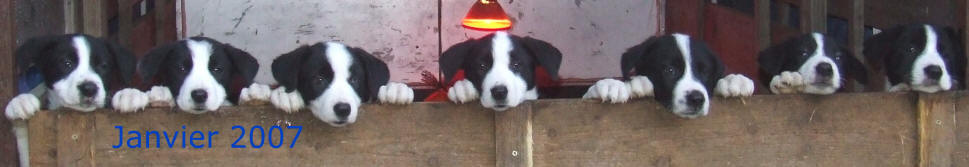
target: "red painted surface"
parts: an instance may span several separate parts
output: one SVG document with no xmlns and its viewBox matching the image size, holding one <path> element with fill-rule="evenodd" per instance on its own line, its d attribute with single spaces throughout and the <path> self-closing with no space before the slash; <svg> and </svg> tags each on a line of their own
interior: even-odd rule
<svg viewBox="0 0 969 167">
<path fill-rule="evenodd" d="M 682 33 L 690 35 L 698 35 L 701 29 L 699 22 L 701 20 L 700 11 L 702 4 L 702 0 L 674 0 L 672 1 L 667 1 L 666 18 L 666 33 Z"/>
<path fill-rule="evenodd" d="M 756 23 L 753 16 L 747 15 L 731 9 L 712 5 L 708 5 L 705 9 L 704 29 L 703 38 L 708 44 L 718 55 L 725 64 L 726 68 L 725 74 L 742 74 L 754 80 L 758 84 L 758 68 L 756 62 L 756 56 L 759 51 L 756 42 L 757 38 Z"/>
</svg>

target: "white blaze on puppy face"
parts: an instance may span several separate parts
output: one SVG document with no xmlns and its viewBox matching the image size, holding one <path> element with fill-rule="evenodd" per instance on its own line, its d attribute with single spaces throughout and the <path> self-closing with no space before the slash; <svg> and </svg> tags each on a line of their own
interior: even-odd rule
<svg viewBox="0 0 969 167">
<path fill-rule="evenodd" d="M 841 85 L 841 78 L 839 70 L 840 70 L 836 63 L 825 53 L 824 47 L 824 37 L 819 33 L 813 33 L 812 36 L 816 44 L 816 48 L 813 53 L 800 67 L 798 71 L 802 76 L 805 86 L 803 92 L 815 94 L 830 94 L 835 92 Z M 817 66 L 823 63 L 826 63 L 830 65 L 832 69 L 832 73 L 831 77 L 825 80 L 819 80 L 819 75 L 817 71 Z"/>
<path fill-rule="evenodd" d="M 73 43 L 76 53 L 77 59 L 74 70 L 64 78 L 54 83 L 53 86 L 52 95 L 48 96 L 53 106 L 62 105 L 69 108 L 81 111 L 92 111 L 104 105 L 106 96 L 104 85 L 100 77 L 91 66 L 91 53 L 90 46 L 87 40 L 79 36 L 73 38 Z M 84 97 L 78 87 L 85 82 L 94 83 L 97 87 L 97 93 L 92 97 Z"/>
<path fill-rule="evenodd" d="M 329 42 L 325 50 L 327 59 L 333 72 L 333 77 L 329 85 L 322 94 L 322 95 L 310 102 L 310 109 L 319 119 L 333 126 L 343 126 L 354 123 L 358 113 L 358 108 L 362 101 L 348 81 L 351 76 L 350 70 L 354 60 L 350 53 L 344 45 L 337 43 Z M 350 105 L 350 113 L 344 120 L 335 114 L 334 107 L 341 103 Z"/>
<path fill-rule="evenodd" d="M 191 53 L 192 66 L 182 85 L 176 98 L 177 105 L 184 111 L 191 113 L 203 113 L 209 111 L 215 111 L 224 103 L 227 95 L 224 88 L 212 75 L 209 69 L 210 57 L 213 51 L 212 45 L 208 42 L 202 41 L 187 40 L 187 44 L 188 48 Z M 205 102 L 200 104 L 195 103 L 192 98 L 192 91 L 196 90 L 205 91 L 207 95 Z"/>
<path fill-rule="evenodd" d="M 688 36 L 681 34 L 673 34 L 677 43 L 677 46 L 681 53 L 685 64 L 683 67 L 683 76 L 677 81 L 673 91 L 673 98 L 672 107 L 673 113 L 685 117 L 694 118 L 707 115 L 709 108 L 709 97 L 706 88 L 694 75 L 692 69 L 692 64 L 690 44 L 690 40 Z M 696 91 L 702 94 L 704 101 L 702 105 L 698 108 L 693 108 L 688 105 L 687 98 L 688 92 Z"/>
<path fill-rule="evenodd" d="M 492 42 L 492 50 L 493 61 L 492 68 L 486 74 L 482 82 L 481 97 L 481 102 L 484 107 L 493 109 L 499 111 L 503 111 L 509 108 L 517 106 L 525 100 L 537 99 L 537 90 L 527 90 L 527 83 L 522 77 L 514 73 L 510 67 L 512 61 L 510 52 L 514 49 L 511 39 L 506 32 L 496 32 Z M 505 86 L 508 92 L 505 100 L 496 100 L 492 95 L 492 89 L 498 86 Z"/>
<path fill-rule="evenodd" d="M 950 77 L 945 64 L 938 50 L 938 36 L 931 26 L 925 25 L 926 34 L 925 47 L 918 57 L 916 59 L 912 68 L 910 81 L 911 89 L 931 93 L 939 91 L 949 90 L 952 85 Z M 941 68 L 942 74 L 940 78 L 936 81 L 925 74 L 925 69 L 931 66 L 937 66 Z"/>
</svg>

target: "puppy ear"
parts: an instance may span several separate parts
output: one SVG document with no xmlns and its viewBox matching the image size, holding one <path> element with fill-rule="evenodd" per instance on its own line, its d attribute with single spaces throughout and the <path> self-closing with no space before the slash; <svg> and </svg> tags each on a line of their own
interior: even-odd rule
<svg viewBox="0 0 969 167">
<path fill-rule="evenodd" d="M 302 46 L 290 52 L 284 54 L 274 59 L 271 66 L 274 79 L 282 86 L 286 88 L 285 92 L 293 92 L 299 86 L 298 77 L 302 63 L 307 55 L 319 53 L 312 48 L 319 48 L 319 43 L 312 46 Z"/>
<path fill-rule="evenodd" d="M 448 82 L 452 80 L 452 78 L 457 72 L 465 63 L 464 60 L 466 56 L 470 54 L 472 50 L 477 43 L 477 40 L 473 39 L 470 39 L 466 41 L 456 44 L 452 46 L 442 53 L 439 59 L 439 69 L 443 72 L 444 78 L 444 82 Z"/>
<path fill-rule="evenodd" d="M 956 81 L 953 85 L 955 90 L 960 90 L 965 88 L 964 81 L 965 72 L 965 68 L 967 61 L 965 53 L 964 43 L 962 34 L 966 32 L 961 32 L 951 27 L 947 27 L 942 31 L 945 31 L 945 35 L 948 37 L 949 43 L 941 42 L 939 43 L 948 46 L 943 46 L 943 55 L 946 60 L 947 70 L 950 71 L 952 79 Z"/>
<path fill-rule="evenodd" d="M 120 46 L 120 45 L 114 42 L 103 39 L 98 39 L 106 44 L 109 54 L 112 58 L 117 73 L 121 77 L 120 79 L 122 86 L 130 86 L 136 70 L 137 66 L 137 61 L 133 53 L 129 50 Z"/>
<path fill-rule="evenodd" d="M 629 78 L 635 74 L 632 70 L 635 66 L 641 62 L 643 56 L 645 56 L 652 47 L 652 45 L 656 43 L 659 39 L 658 37 L 651 37 L 642 43 L 634 46 L 628 49 L 622 54 L 621 61 L 621 72 L 624 80 L 629 80 Z"/>
<path fill-rule="evenodd" d="M 538 62 L 548 73 L 552 79 L 558 79 L 558 74 L 559 68 L 561 64 L 562 58 L 562 53 L 550 43 L 529 37 L 525 37 L 521 39 L 522 43 L 531 55 L 535 56 L 535 57 Z"/>
<path fill-rule="evenodd" d="M 903 26 L 898 26 L 885 30 L 878 34 L 876 34 L 871 37 L 864 42 L 863 52 L 865 59 L 870 66 L 881 66 L 884 62 L 884 56 L 892 54 L 894 53 L 893 45 L 903 31 L 905 27 Z"/>
<path fill-rule="evenodd" d="M 868 80 L 867 69 L 863 63 L 852 54 L 852 52 L 846 48 L 842 48 L 839 52 L 840 56 L 842 60 L 842 64 L 846 66 L 843 70 L 852 78 L 864 85 L 868 85 Z"/>
<path fill-rule="evenodd" d="M 231 60 L 235 68 L 234 72 L 243 78 L 244 84 L 246 86 L 251 85 L 258 71 L 259 67 L 258 61 L 248 53 L 240 49 L 234 47 L 228 44 L 222 44 L 222 48 Z"/>
<path fill-rule="evenodd" d="M 789 54 L 785 54 L 783 51 L 790 49 L 792 49 L 790 45 L 794 45 L 793 43 L 796 38 L 794 38 L 777 45 L 768 48 L 762 51 L 758 54 L 757 61 L 758 69 L 760 80 L 765 86 L 769 86 L 771 80 L 774 76 L 779 74 L 783 72 L 783 68 L 785 64 L 789 61 Z"/>
<path fill-rule="evenodd" d="M 150 84 L 158 73 L 160 69 L 161 64 L 171 55 L 175 48 L 182 44 L 184 42 L 176 42 L 157 47 L 149 51 L 146 55 L 142 57 L 138 65 L 138 74 L 140 75 L 143 82 Z"/>
<path fill-rule="evenodd" d="M 57 42 L 64 39 L 64 36 L 44 36 L 40 37 L 32 38 L 23 43 L 15 52 L 15 55 L 19 72 L 18 71 L 19 75 L 24 75 L 28 69 L 34 66 L 36 61 L 44 55 L 49 54 L 45 52 L 52 50 L 50 49 L 56 46 Z"/>
<path fill-rule="evenodd" d="M 351 47 L 350 52 L 355 56 L 355 60 L 359 60 L 362 64 L 366 72 L 367 86 L 368 92 L 368 97 L 364 97 L 363 99 L 370 99 L 378 96 L 379 91 L 380 87 L 387 84 L 390 77 L 389 70 L 386 64 L 381 60 L 375 57 L 364 50 L 359 48 L 355 48 Z"/>
</svg>

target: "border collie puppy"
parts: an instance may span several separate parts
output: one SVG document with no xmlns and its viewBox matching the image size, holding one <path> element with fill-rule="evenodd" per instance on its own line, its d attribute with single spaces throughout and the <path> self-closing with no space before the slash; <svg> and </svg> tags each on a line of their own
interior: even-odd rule
<svg viewBox="0 0 969 167">
<path fill-rule="evenodd" d="M 188 39 L 161 46 L 152 50 L 142 58 L 139 68 L 141 75 L 145 81 L 155 86 L 149 91 L 150 101 L 174 104 L 183 111 L 195 114 L 218 110 L 219 106 L 237 104 L 251 100 L 268 100 L 270 87 L 252 82 L 258 70 L 259 66 L 256 60 L 246 52 L 231 46 L 206 37 L 193 37 Z"/>
<path fill-rule="evenodd" d="M 363 102 L 378 100 L 382 103 L 399 104 L 410 104 L 413 100 L 413 90 L 405 84 L 392 82 L 388 83 L 390 77 L 387 65 L 383 62 L 362 49 L 353 47 L 348 47 L 343 44 L 332 42 L 318 43 L 311 46 L 302 46 L 275 59 L 272 64 L 273 76 L 281 86 L 271 92 L 270 100 L 276 107 L 290 113 L 298 111 L 307 105 L 314 115 L 332 126 L 341 127 L 355 122 L 359 112 L 359 108 Z"/>
<path fill-rule="evenodd" d="M 57 109 L 62 106 L 78 111 L 89 112 L 105 106 L 109 97 L 108 92 L 110 88 L 123 88 L 128 86 L 135 71 L 135 57 L 127 50 L 112 42 L 82 34 L 47 36 L 33 38 L 28 40 L 16 50 L 15 55 L 20 76 L 22 80 L 21 87 L 25 89 L 34 89 L 36 94 L 24 93 L 17 96 L 8 103 L 5 109 L 5 114 L 10 120 L 27 119 L 43 107 L 50 110 Z M 140 109 L 132 107 L 143 106 L 148 103 L 147 95 L 133 88 L 125 88 L 115 94 L 111 104 L 115 108 L 129 108 L 133 110 Z M 22 121 L 14 121 L 13 127 L 17 141 L 21 166 L 27 166 L 29 161 L 28 154 L 28 138 L 26 123 Z M 39 76 L 39 85 L 35 90 L 31 84 L 34 76 Z M 47 99 L 44 103 L 38 98 L 43 96 Z"/>
<path fill-rule="evenodd" d="M 56 109 L 62 106 L 80 111 L 89 112 L 105 106 L 109 97 L 108 91 L 112 86 L 119 87 L 128 87 L 135 70 L 135 57 L 127 50 L 114 43 L 82 34 L 74 34 L 70 35 L 63 35 L 39 37 L 28 40 L 18 48 L 15 54 L 21 76 L 29 75 L 28 70 L 37 70 L 43 77 L 43 84 L 47 92 L 39 95 L 29 94 L 21 94 L 14 98 L 6 107 L 6 116 L 11 119 L 27 119 L 43 106 L 37 96 L 47 96 L 46 109 Z M 117 92 L 112 103 L 115 108 L 128 108 L 142 104 L 147 104 L 147 95 L 135 89 L 128 88 Z"/>
<path fill-rule="evenodd" d="M 542 66 L 551 78 L 555 79 L 562 59 L 562 55 L 559 50 L 547 42 L 528 37 L 520 37 L 511 35 L 506 32 L 499 31 L 479 39 L 472 39 L 455 45 L 446 50 L 440 58 L 440 68 L 445 76 L 445 81 L 450 81 L 459 70 L 463 70 L 465 79 L 456 82 L 448 91 L 448 97 L 452 102 L 461 103 L 466 103 L 480 98 L 482 106 L 498 111 L 503 111 L 516 106 L 527 100 L 534 100 L 538 98 L 538 93 L 536 87 L 536 66 Z"/>
<path fill-rule="evenodd" d="M 848 78 L 853 78 L 863 84 L 867 84 L 867 73 L 864 65 L 845 48 L 830 40 L 820 33 L 811 33 L 790 39 L 782 43 L 766 49 L 759 54 L 758 61 L 760 76 L 764 85 L 769 87 L 771 92 L 775 94 L 794 94 L 798 93 L 817 94 L 832 94 L 841 88 Z"/>
<path fill-rule="evenodd" d="M 621 69 L 625 82 L 612 79 L 600 80 L 587 91 L 583 98 L 590 99 L 598 99 L 615 103 L 624 103 L 630 98 L 652 96 L 678 116 L 686 118 L 695 118 L 707 115 L 709 111 L 711 91 L 723 97 L 739 97 L 752 95 L 754 90 L 754 84 L 752 80 L 739 74 L 723 75 L 724 66 L 719 58 L 701 41 L 691 40 L 689 36 L 682 34 L 674 34 L 650 38 L 646 41 L 629 49 L 622 55 Z"/>
<path fill-rule="evenodd" d="M 963 88 L 966 58 L 963 54 L 963 49 L 957 32 L 953 29 L 924 24 L 914 24 L 895 27 L 884 31 L 865 41 L 864 55 L 874 70 L 879 71 L 883 70 L 886 75 L 886 90 L 890 92 L 907 91 L 912 90 L 929 93 Z"/>
</svg>

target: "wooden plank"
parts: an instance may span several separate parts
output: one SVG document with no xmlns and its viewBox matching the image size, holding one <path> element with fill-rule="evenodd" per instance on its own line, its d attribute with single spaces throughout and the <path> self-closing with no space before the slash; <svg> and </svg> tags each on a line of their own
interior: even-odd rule
<svg viewBox="0 0 969 167">
<path fill-rule="evenodd" d="M 80 2 L 82 7 L 83 19 L 83 32 L 90 35 L 98 37 L 104 37 L 107 33 L 107 23 L 106 12 L 102 9 L 105 5 L 106 1 L 83 1 L 85 2 Z"/>
<path fill-rule="evenodd" d="M 17 88 L 16 81 L 9 78 L 15 78 L 15 67 L 14 54 L 16 46 L 16 34 L 17 30 L 15 17 L 16 15 L 15 4 L 13 0 L 9 0 L 0 2 L 0 21 L 6 24 L 0 24 L 0 56 L 3 60 L 0 64 L 0 78 L 7 78 L 0 81 L 0 101 L 5 103 L 0 103 L 5 109 L 7 100 L 8 101 L 17 94 L 16 89 Z M 0 143 L 0 152 L 12 155 L 16 155 L 18 151 L 16 142 L 9 141 L 16 141 L 16 135 L 10 130 L 13 125 L 11 121 L 7 119 L 0 119 L 0 141 L 5 141 Z M 19 156 L 2 156 L 0 159 L 0 166 L 16 166 L 20 161 L 18 160 Z"/>
<path fill-rule="evenodd" d="M 64 33 L 74 33 L 79 32 L 78 24 L 80 15 L 78 14 L 79 10 L 77 10 L 79 7 L 78 3 L 81 3 L 76 0 L 63 0 L 64 20 Z"/>
<path fill-rule="evenodd" d="M 765 49 L 770 46 L 771 40 L 770 42 L 771 37 L 770 36 L 771 32 L 770 25 L 771 27 L 770 8 L 770 0 L 755 0 L 755 20 L 757 24 L 758 51 Z"/>
<path fill-rule="evenodd" d="M 863 52 L 863 48 L 865 36 L 865 27 L 864 8 L 865 0 L 848 0 L 848 5 L 850 15 L 851 16 L 847 17 L 848 23 L 848 48 L 854 57 L 864 62 L 866 61 Z M 863 91 L 865 89 L 864 85 L 853 82 L 847 82 L 852 84 L 846 84 L 846 89 L 849 90 Z M 882 85 L 884 85 L 878 81 L 883 81 L 883 79 L 879 79 L 873 82 L 878 82 Z M 845 1 L 837 1 L 842 3 Z M 874 81 L 869 80 L 870 83 Z M 828 5 L 831 6 L 836 6 L 834 5 Z"/>
<path fill-rule="evenodd" d="M 531 119 L 532 111 L 531 103 L 524 103 L 517 107 L 504 112 L 496 112 L 495 119 L 496 123 L 495 134 L 497 166 L 527 166 L 529 167 L 533 165 L 531 135 Z"/>
<path fill-rule="evenodd" d="M 57 140 L 57 124 L 58 122 L 56 114 L 48 114 L 45 112 L 43 113 L 35 114 L 29 121 L 27 128 L 29 132 L 29 158 L 30 156 L 29 163 L 33 166 L 57 166 L 57 161 L 56 160 L 58 155 Z"/>
<path fill-rule="evenodd" d="M 535 166 L 914 166 L 918 161 L 918 136 L 915 100 L 915 94 L 876 94 L 841 94 L 830 96 L 757 96 L 744 99 L 716 99 L 712 106 L 712 113 L 707 117 L 691 120 L 679 119 L 653 100 L 638 100 L 622 105 L 600 104 L 596 102 L 577 102 L 570 100 L 553 100 L 534 103 L 533 124 L 534 156 Z"/>
<path fill-rule="evenodd" d="M 952 151 L 955 144 L 955 123 L 954 113 L 955 106 L 950 93 L 948 97 L 946 94 L 921 94 L 918 101 L 918 109 L 919 115 L 918 119 L 919 125 L 920 140 L 919 145 L 919 166 L 952 166 Z"/>
<path fill-rule="evenodd" d="M 335 166 L 493 166 L 495 162 L 494 112 L 472 105 L 439 104 L 417 104 L 409 107 L 374 105 L 364 106 L 358 122 L 347 127 L 335 128 L 323 123 L 307 111 L 294 114 L 286 114 L 267 106 L 226 108 L 214 113 L 195 115 L 158 108 L 135 114 L 122 114 L 112 111 L 97 111 L 93 113 L 61 112 L 40 112 L 30 123 L 31 128 L 49 127 L 52 121 L 71 124 L 65 119 L 94 119 L 93 127 L 81 127 L 76 131 L 94 130 L 90 135 L 93 143 L 87 145 L 79 144 L 78 149 L 93 147 L 93 152 L 79 153 L 60 147 L 52 154 L 59 160 L 73 157 L 92 156 L 98 166 L 141 166 L 150 165 L 173 166 L 306 166 L 310 165 Z M 125 131 L 164 131 L 171 133 L 178 131 L 220 131 L 214 138 L 212 148 L 182 148 L 179 142 L 171 149 L 162 141 L 163 148 L 158 148 L 154 141 L 151 148 L 112 148 L 119 142 L 119 130 L 114 126 L 123 126 Z M 297 130 L 283 129 L 285 139 L 282 147 L 275 149 L 266 144 L 260 149 L 251 148 L 248 138 L 249 131 L 256 125 L 261 126 L 268 132 L 272 125 L 304 127 L 293 149 L 288 147 Z M 231 148 L 230 146 L 241 134 L 240 130 L 231 128 L 236 125 L 243 126 L 248 134 L 238 143 L 248 148 Z M 74 131 L 64 125 L 56 125 L 58 136 L 73 135 Z M 33 138 L 41 142 L 48 138 L 41 137 Z M 256 144 L 260 141 L 256 131 Z M 271 139 L 277 144 L 280 139 Z M 37 162 L 37 166 L 48 166 Z M 272 131 L 278 137 L 279 131 Z M 48 117 L 60 117 L 55 120 Z"/>
<path fill-rule="evenodd" d="M 969 97 L 967 92 L 958 92 L 953 95 L 956 106 L 954 120 L 951 120 L 956 124 L 954 125 L 955 131 L 955 144 L 952 148 L 952 164 L 969 164 Z"/>
<path fill-rule="evenodd" d="M 74 111 L 62 112 L 55 120 L 57 122 L 55 126 L 58 133 L 52 136 L 40 136 L 40 140 L 46 137 L 55 137 L 55 149 L 57 153 L 55 160 L 59 166 L 97 166 L 94 155 L 95 151 L 93 147 L 98 134 L 95 128 L 95 124 L 93 115 Z M 31 140 L 36 139 L 31 137 Z"/>
<path fill-rule="evenodd" d="M 802 33 L 806 33 L 817 32 L 826 33 L 827 9 L 827 0 L 802 0 L 800 4 L 801 19 L 801 29 Z"/>
</svg>

